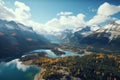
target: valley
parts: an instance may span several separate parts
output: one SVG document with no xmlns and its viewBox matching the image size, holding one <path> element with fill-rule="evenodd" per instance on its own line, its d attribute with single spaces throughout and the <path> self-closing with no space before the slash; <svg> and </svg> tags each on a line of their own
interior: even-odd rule
<svg viewBox="0 0 120 80">
<path fill-rule="evenodd" d="M 0 80 L 120 80 L 120 0 L 63 0 L 0 0 Z"/>
<path fill-rule="evenodd" d="M 49 56 L 41 56 L 30 59 L 28 59 L 27 60 L 27 56 L 20 59 L 23 63 L 23 64 L 30 65 L 35 65 L 39 67 L 39 68 L 43 70 L 37 74 L 36 75 L 34 79 L 35 80 L 89 80 L 87 79 L 91 80 L 95 79 L 96 80 L 119 80 L 120 78 L 119 73 L 120 75 L 120 60 L 119 41 L 119 34 L 118 34 L 117 33 L 117 37 L 113 37 L 113 39 L 109 38 L 110 34 L 109 36 L 110 33 L 104 32 L 105 31 L 99 32 L 102 29 L 100 29 L 97 31 L 92 33 L 88 33 L 88 35 L 86 36 L 82 35 L 81 31 L 78 31 L 73 34 L 69 33 L 65 35 L 70 35 L 63 38 L 64 42 L 52 49 L 51 50 L 56 56 L 53 57 Z M 66 52 L 63 51 L 70 51 L 75 55 L 73 55 L 69 53 L 70 55 L 63 56 L 67 53 Z M 114 29 L 114 25 L 112 28 L 112 32 Z M 116 25 L 116 23 L 112 24 L 115 25 Z M 116 44 L 116 41 L 117 42 L 119 43 Z M 118 23 L 117 26 L 119 26 Z M 114 36 L 116 34 L 115 32 Z M 72 41 L 73 39 L 74 41 L 74 42 Z M 111 22 L 109 25 L 110 26 Z M 110 28 L 109 30 L 111 30 Z M 67 39 L 67 43 L 66 41 Z M 34 53 L 33 55 L 35 55 Z M 106 29 L 105 30 L 106 32 Z M 119 30 L 118 32 L 119 33 Z M 115 44 L 114 42 L 115 41 Z M 29 58 L 29 55 L 28 57 Z"/>
<path fill-rule="evenodd" d="M 115 28 L 119 26 L 119 24 L 115 23 L 111 23 L 107 25 L 112 27 L 109 30 L 105 25 L 105 29 L 99 29 L 95 31 L 91 31 L 90 27 L 86 27 L 82 29 L 72 32 L 72 30 L 65 30 L 64 35 L 62 34 L 58 36 L 54 36 L 55 39 L 60 39 L 57 41 L 61 41 L 59 43 L 53 42 L 55 41 L 50 42 L 52 38 L 52 35 L 50 39 L 42 35 L 36 33 L 31 29 L 33 28 L 25 28 L 24 30 L 25 25 L 20 24 L 13 21 L 12 22 L 4 21 L 1 20 L 2 23 L 4 22 L 5 24 L 1 24 L 0 31 L 0 48 L 1 52 L 0 61 L 4 63 L 4 67 L 9 70 L 9 68 L 5 65 L 11 66 L 15 65 L 17 66 L 12 68 L 17 71 L 13 72 L 19 74 L 29 75 L 29 77 L 23 77 L 23 79 L 27 79 L 30 78 L 30 80 L 34 79 L 35 80 L 88 80 L 86 79 L 94 80 L 92 79 L 99 80 L 119 80 L 120 78 L 119 73 L 120 75 L 120 56 L 119 41 L 120 37 L 119 31 L 115 31 L 118 33 L 113 33 L 114 29 Z M 7 32 L 3 29 L 3 25 L 6 26 Z M 19 72 L 18 69 L 25 70 L 25 72 Z M 33 69 L 34 72 L 35 70 L 34 74 L 29 71 Z M 9 30 L 8 25 L 12 27 L 10 28 Z M 4 69 L 3 68 L 2 73 L 4 73 Z M 15 29 L 12 29 L 13 25 Z M 21 65 L 21 68 L 17 67 Z M 34 67 L 30 67 L 33 66 L 34 64 Z M 2 78 L 5 79 L 5 77 Z M 16 61 L 17 58 L 17 63 Z"/>
</svg>

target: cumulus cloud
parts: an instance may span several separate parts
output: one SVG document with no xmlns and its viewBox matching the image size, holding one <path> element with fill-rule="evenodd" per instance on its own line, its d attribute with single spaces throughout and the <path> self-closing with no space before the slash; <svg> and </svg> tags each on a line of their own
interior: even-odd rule
<svg viewBox="0 0 120 80">
<path fill-rule="evenodd" d="M 51 33 L 51 31 L 53 31 L 57 32 L 61 31 L 62 27 L 63 29 L 62 25 L 63 26 L 57 18 L 53 18 L 53 19 L 49 21 L 45 24 L 45 29 L 46 27 L 47 32 Z"/>
<path fill-rule="evenodd" d="M 61 12 L 57 14 L 59 17 L 60 18 L 54 18 L 46 23 L 45 25 L 48 30 L 52 31 L 54 29 L 50 27 L 53 26 L 55 31 L 59 31 L 63 30 L 67 28 L 73 27 L 74 28 L 83 27 L 87 25 L 89 26 L 96 25 L 97 25 L 104 22 L 109 21 L 117 20 L 116 18 L 112 17 L 111 16 L 115 14 L 120 12 L 120 6 L 117 6 L 110 4 L 106 2 L 104 3 L 103 4 L 99 6 L 98 10 L 94 10 L 98 12 L 97 13 L 93 18 L 88 21 L 85 21 L 84 19 L 86 16 L 84 14 L 80 13 L 74 16 L 70 15 L 73 13 L 71 12 Z"/>
<path fill-rule="evenodd" d="M 55 18 L 49 21 L 45 24 L 46 29 L 52 31 L 54 31 L 58 32 L 64 30 L 68 28 L 72 28 L 70 27 L 74 28 L 79 27 L 83 27 L 85 24 L 85 20 L 84 22 L 85 15 L 83 14 L 79 14 L 75 16 L 65 16 L 67 15 L 63 16 L 63 15 L 58 18 L 59 19 Z M 54 27 L 54 30 L 53 29 L 52 27 Z"/>
<path fill-rule="evenodd" d="M 52 32 L 50 31 L 54 31 L 58 32 L 56 31 L 61 31 L 61 30 L 63 27 L 63 25 L 61 24 L 59 19 L 54 19 L 54 18 L 50 20 L 44 24 L 41 24 L 32 20 L 31 21 L 30 7 L 29 7 L 23 3 L 18 1 L 15 1 L 14 6 L 15 4 L 15 9 L 9 8 L 5 6 L 3 1 L 1 0 L 0 1 L 0 12 L 3 12 L 1 13 L 0 14 L 0 19 L 6 20 L 10 21 L 11 20 L 21 23 L 28 26 L 32 26 L 35 31 L 42 34 Z M 61 12 L 57 14 L 59 14 L 59 16 L 64 16 L 72 14 L 72 12 L 67 12 L 63 13 L 65 12 Z"/>
<path fill-rule="evenodd" d="M 115 20 L 115 18 L 110 17 L 115 14 L 120 12 L 120 6 L 116 6 L 108 3 L 106 2 L 104 3 L 99 7 L 97 11 L 97 15 L 96 15 L 86 23 L 89 25 L 92 25 L 99 24 L 108 20 Z"/>
<path fill-rule="evenodd" d="M 113 15 L 120 12 L 120 6 L 118 6 L 112 5 L 106 2 L 104 3 L 98 8 L 97 13 L 93 18 L 88 21 L 85 21 L 84 19 L 86 16 L 84 14 L 80 13 L 76 15 L 71 15 L 74 13 L 70 12 L 61 12 L 57 14 L 58 16 L 58 18 L 54 18 L 48 21 L 44 24 L 39 23 L 32 20 L 31 18 L 32 16 L 30 12 L 30 7 L 21 2 L 17 1 L 16 0 L 14 4 L 15 8 L 14 9 L 6 7 L 4 1 L 0 0 L 0 19 L 6 20 L 10 21 L 11 20 L 21 23 L 23 23 L 23 24 L 28 26 L 32 26 L 33 28 L 36 32 L 44 34 L 44 33 L 59 32 L 65 29 L 70 28 L 74 28 L 83 27 L 87 25 L 95 25 L 99 24 L 108 20 L 115 20 L 115 18 L 111 17 Z"/>
<path fill-rule="evenodd" d="M 29 11 L 30 11 L 30 8 L 23 3 L 18 1 L 15 1 L 14 6 L 15 4 L 15 9 L 9 8 L 5 6 L 3 1 L 1 0 L 0 1 L 0 12 L 1 10 L 0 17 L 2 19 L 9 20 L 13 20 L 24 23 L 25 20 L 30 18 L 31 15 Z"/>
<path fill-rule="evenodd" d="M 85 20 L 84 22 L 85 15 L 80 13 L 81 14 L 79 14 L 75 16 L 61 16 L 60 19 L 60 23 L 67 26 L 67 25 L 70 26 L 79 27 L 84 25 L 85 24 Z"/>
<path fill-rule="evenodd" d="M 24 22 L 21 20 L 24 20 L 29 19 L 31 15 L 30 12 L 30 8 L 23 3 L 18 1 L 15 1 L 14 6 L 15 4 L 16 8 L 14 11 L 15 13 L 14 14 L 16 18 L 16 20 Z"/>
<path fill-rule="evenodd" d="M 29 7 L 23 3 L 18 1 L 15 1 L 14 4 L 15 8 L 14 9 L 6 7 L 4 2 L 1 0 L 0 1 L 0 13 L 1 11 L 0 15 L 0 19 L 5 20 L 11 21 L 11 20 L 15 21 L 19 23 L 21 23 L 25 25 L 33 27 L 33 29 L 37 31 L 38 32 L 44 32 L 43 27 L 42 29 L 43 25 L 44 24 L 41 24 L 32 20 L 31 18 L 30 7 Z"/>
<path fill-rule="evenodd" d="M 5 7 L 4 3 L 5 4 L 2 0 L 0 0 L 0 19 L 4 19 L 11 20 L 14 18 L 15 18 L 15 16 L 13 10 L 6 7 Z"/>
<path fill-rule="evenodd" d="M 101 15 L 97 15 L 92 18 L 92 19 L 87 22 L 87 25 L 94 25 L 99 24 L 106 21 L 106 20 L 110 20 L 112 18 L 109 16 Z"/>
<path fill-rule="evenodd" d="M 120 12 L 120 6 L 116 6 L 108 3 L 106 1 L 105 3 L 101 5 L 98 9 L 97 14 L 101 15 L 105 15 L 108 16 L 113 15 L 119 12 Z"/>
</svg>

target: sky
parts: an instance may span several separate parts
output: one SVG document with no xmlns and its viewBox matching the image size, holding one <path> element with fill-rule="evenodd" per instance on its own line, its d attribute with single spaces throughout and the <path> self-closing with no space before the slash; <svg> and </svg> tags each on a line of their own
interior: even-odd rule
<svg viewBox="0 0 120 80">
<path fill-rule="evenodd" d="M 120 22 L 120 0 L 0 0 L 0 19 L 6 20 L 10 21 L 11 20 L 22 23 L 29 26 L 33 27 L 34 30 L 38 32 L 44 33 L 47 32 L 49 33 L 54 31 L 57 32 L 64 30 L 68 28 L 75 28 L 87 26 L 98 25 L 102 25 L 110 21 L 113 21 Z"/>
</svg>

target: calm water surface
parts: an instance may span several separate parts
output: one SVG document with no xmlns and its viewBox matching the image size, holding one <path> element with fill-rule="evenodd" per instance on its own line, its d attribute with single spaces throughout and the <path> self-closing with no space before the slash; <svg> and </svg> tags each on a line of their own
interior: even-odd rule
<svg viewBox="0 0 120 80">
<path fill-rule="evenodd" d="M 1 62 L 0 65 L 0 80 L 34 80 L 34 79 L 35 73 L 36 75 L 39 71 L 39 69 L 37 67 L 33 66 L 28 66 L 21 64 L 22 63 L 17 60 L 19 59 L 14 59 L 16 60 L 13 60 L 9 62 L 5 63 L 7 62 Z"/>
<path fill-rule="evenodd" d="M 20 60 L 17 59 L 15 59 L 9 62 L 1 62 L 0 65 L 0 80 L 34 80 L 34 78 L 35 74 L 36 74 L 40 71 L 37 67 L 33 66 L 31 66 L 25 65 L 18 61 Z M 66 54 L 59 56 L 58 56 L 51 51 L 52 50 L 44 49 L 40 49 L 32 51 L 32 53 L 37 52 L 46 52 L 48 57 L 55 58 L 59 57 L 74 56 L 81 56 L 84 54 L 80 55 L 82 54 L 77 54 L 68 50 L 63 51 L 62 49 L 62 51 L 66 53 Z"/>
</svg>

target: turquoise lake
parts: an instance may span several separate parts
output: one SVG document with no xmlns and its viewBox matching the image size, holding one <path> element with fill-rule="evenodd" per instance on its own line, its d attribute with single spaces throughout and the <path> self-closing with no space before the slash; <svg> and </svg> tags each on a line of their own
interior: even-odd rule
<svg viewBox="0 0 120 80">
<path fill-rule="evenodd" d="M 34 76 L 40 71 L 40 69 L 34 66 L 31 66 L 25 65 L 20 62 L 19 61 L 18 59 L 14 59 L 14 60 L 7 62 L 1 62 L 0 65 L 0 80 L 34 80 Z M 45 52 L 48 54 L 46 56 L 53 58 L 61 57 L 72 56 L 81 56 L 85 54 L 77 54 L 68 50 L 63 50 L 59 49 L 62 51 L 66 53 L 66 54 L 59 56 L 58 56 L 51 51 L 52 50 L 43 49 L 39 49 L 37 50 L 31 51 L 32 53 L 37 52 Z M 22 55 L 24 56 L 28 55 L 26 54 L 27 55 Z"/>
<path fill-rule="evenodd" d="M 34 79 L 35 73 L 36 75 L 39 71 L 39 69 L 37 67 L 33 66 L 26 66 L 22 64 L 19 62 L 18 61 L 16 58 L 15 60 L 13 60 L 9 62 L 5 63 L 7 62 L 1 62 L 0 65 L 0 80 L 34 80 Z"/>
</svg>

